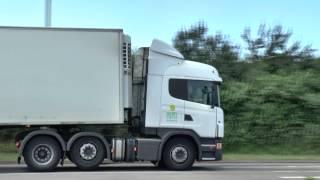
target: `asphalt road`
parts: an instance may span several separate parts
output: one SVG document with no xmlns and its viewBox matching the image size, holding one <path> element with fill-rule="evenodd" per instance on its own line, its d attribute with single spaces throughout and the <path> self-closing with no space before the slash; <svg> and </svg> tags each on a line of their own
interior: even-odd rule
<svg viewBox="0 0 320 180">
<path fill-rule="evenodd" d="M 199 163 L 195 164 L 193 169 L 189 171 L 170 171 L 158 169 L 151 164 L 147 163 L 121 164 L 110 164 L 104 165 L 96 171 L 84 172 L 70 165 L 64 167 L 58 168 L 56 172 L 44 173 L 38 173 L 28 172 L 25 165 L 4 164 L 0 165 L 0 180 L 215 180 L 230 180 L 234 179 L 241 180 L 255 180 L 259 179 L 263 180 L 282 179 L 304 179 L 307 177 L 313 177 L 316 179 L 320 179 L 320 162 L 297 162 L 293 163 L 283 162 L 270 162 L 266 163 L 260 162 L 219 162 L 217 163 Z"/>
</svg>

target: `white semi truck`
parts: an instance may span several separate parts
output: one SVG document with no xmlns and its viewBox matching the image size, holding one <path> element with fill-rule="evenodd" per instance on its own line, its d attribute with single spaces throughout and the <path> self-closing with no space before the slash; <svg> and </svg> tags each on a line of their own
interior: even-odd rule
<svg viewBox="0 0 320 180">
<path fill-rule="evenodd" d="M 186 60 L 177 50 L 158 40 L 154 40 L 150 47 L 139 48 L 139 53 L 131 59 L 131 41 L 129 36 L 124 35 L 122 30 L 58 28 L 8 27 L 0 27 L 0 129 L 21 127 L 22 131 L 16 135 L 16 145 L 18 149 L 18 158 L 19 164 L 22 158 L 29 168 L 36 171 L 52 171 L 67 158 L 81 169 L 88 170 L 96 168 L 106 159 L 116 162 L 150 161 L 155 164 L 174 170 L 184 170 L 192 167 L 194 161 L 216 161 L 222 159 L 222 141 L 224 133 L 224 122 L 223 111 L 220 106 L 219 93 L 219 86 L 222 81 L 216 69 L 209 65 Z"/>
</svg>

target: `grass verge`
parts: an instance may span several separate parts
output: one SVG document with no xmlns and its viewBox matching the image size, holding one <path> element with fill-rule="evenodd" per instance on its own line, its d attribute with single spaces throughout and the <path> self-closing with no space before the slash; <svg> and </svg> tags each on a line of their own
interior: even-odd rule
<svg viewBox="0 0 320 180">
<path fill-rule="evenodd" d="M 233 161 L 242 160 L 252 160 L 256 161 L 271 160 L 320 160 L 320 156 L 319 154 L 309 155 L 304 155 L 298 154 L 300 155 L 284 154 L 245 154 L 229 153 L 225 153 L 224 156 L 224 160 L 235 160 Z"/>
<path fill-rule="evenodd" d="M 1 151 L 0 156 L 0 164 L 2 160 L 2 162 L 16 162 L 17 160 L 17 153 L 2 153 Z"/>
<path fill-rule="evenodd" d="M 16 161 L 17 157 L 17 151 L 14 143 L 10 142 L 4 142 L 0 143 L 0 161 Z"/>
</svg>

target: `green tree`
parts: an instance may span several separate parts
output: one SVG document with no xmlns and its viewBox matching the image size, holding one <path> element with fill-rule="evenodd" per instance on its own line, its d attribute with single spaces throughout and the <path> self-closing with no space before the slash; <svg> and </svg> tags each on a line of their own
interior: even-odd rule
<svg viewBox="0 0 320 180">
<path fill-rule="evenodd" d="M 204 63 L 212 65 L 219 68 L 220 72 L 229 71 L 231 66 L 239 59 L 239 48 L 236 44 L 231 43 L 227 36 L 221 33 L 217 33 L 214 35 L 208 35 L 208 27 L 202 21 L 197 24 L 192 26 L 188 29 L 182 30 L 177 33 L 173 41 L 174 47 L 180 51 L 185 57 L 187 59 Z M 239 77 L 238 69 L 234 68 L 233 73 L 223 73 L 224 75 L 228 75 L 236 77 Z M 230 78 L 225 76 L 224 78 Z"/>
<path fill-rule="evenodd" d="M 292 35 L 292 31 L 285 31 L 281 25 L 277 25 L 268 29 L 265 24 L 261 24 L 258 30 L 257 37 L 252 37 L 251 29 L 247 27 L 241 36 L 247 45 L 247 48 L 249 52 L 248 59 L 252 60 L 271 59 L 279 58 L 280 57 L 285 58 L 289 58 L 292 60 L 300 60 L 298 61 L 309 59 L 313 57 L 314 48 L 313 50 L 310 45 L 302 47 L 300 42 L 296 41 L 291 45 L 287 45 Z"/>
<path fill-rule="evenodd" d="M 220 33 L 216 33 L 216 35 L 208 35 L 208 28 L 202 21 L 196 25 L 192 26 L 188 29 L 179 31 L 176 35 L 173 41 L 174 47 L 180 51 L 184 55 L 186 59 L 194 60 L 202 62 L 209 64 L 213 64 L 217 61 L 234 61 L 238 60 L 239 50 L 238 46 L 231 43 L 226 36 Z"/>
</svg>

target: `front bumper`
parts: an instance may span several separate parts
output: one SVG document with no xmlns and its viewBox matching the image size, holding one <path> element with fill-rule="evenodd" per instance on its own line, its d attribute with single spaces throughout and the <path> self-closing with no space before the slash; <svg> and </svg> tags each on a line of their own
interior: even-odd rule
<svg viewBox="0 0 320 180">
<path fill-rule="evenodd" d="M 214 140 L 214 143 L 206 144 L 201 144 L 200 151 L 200 156 L 199 160 L 202 161 L 217 161 L 222 160 L 223 156 L 222 140 Z"/>
</svg>

